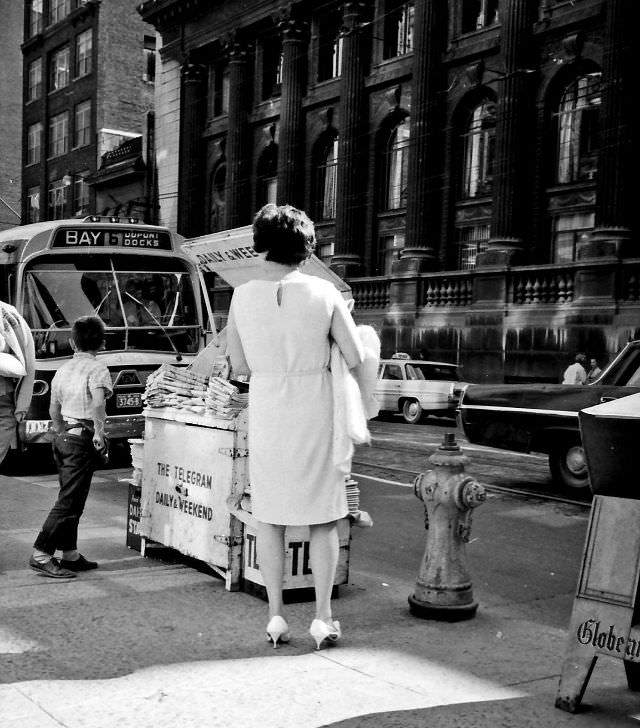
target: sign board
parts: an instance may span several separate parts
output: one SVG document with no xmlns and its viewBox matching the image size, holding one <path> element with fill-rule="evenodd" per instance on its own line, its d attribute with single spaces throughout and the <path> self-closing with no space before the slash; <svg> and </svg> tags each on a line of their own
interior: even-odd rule
<svg viewBox="0 0 640 728">
<path fill-rule="evenodd" d="M 144 537 L 205 562 L 225 575 L 227 589 L 238 589 L 240 574 L 240 553 L 242 545 L 241 526 L 230 514 L 226 499 L 243 492 L 246 485 L 246 456 L 241 455 L 246 449 L 246 427 L 242 430 L 226 429 L 178 421 L 145 412 L 145 435 L 140 522 L 140 534 Z M 240 416 L 235 421 L 246 424 L 246 419 Z"/>
<path fill-rule="evenodd" d="M 229 285 L 235 287 L 248 281 L 261 278 L 264 258 L 254 250 L 252 226 L 250 225 L 206 235 L 187 240 L 183 244 L 183 250 L 194 262 L 200 271 L 216 273 Z M 332 271 L 317 256 L 312 255 L 302 268 L 304 274 L 314 275 L 332 282 L 346 299 L 352 298 L 350 286 Z"/>
<path fill-rule="evenodd" d="M 577 712 L 599 654 L 623 660 L 629 689 L 640 690 L 640 629 L 636 617 L 640 603 L 639 587 L 640 579 L 640 501 L 607 496 L 595 495 L 593 502 L 580 575 L 570 623 L 567 648 L 556 700 L 556 707 L 572 712 Z"/>
<path fill-rule="evenodd" d="M 95 227 L 90 225 L 75 227 L 64 227 L 56 230 L 52 240 L 51 247 L 56 248 L 76 249 L 81 248 L 104 248 L 113 247 L 160 250 L 172 250 L 172 245 L 170 233 L 166 231 L 130 228 Z"/>
<path fill-rule="evenodd" d="M 578 585 L 573 607 L 566 654 L 556 699 L 556 707 L 572 712 L 577 712 L 599 654 L 623 660 L 629 689 L 640 690 L 640 530 L 640 493 L 637 487 L 635 451 L 640 431 L 640 394 L 634 394 L 585 409 L 579 413 L 581 435 L 589 473 L 591 489 L 594 495 Z"/>
<path fill-rule="evenodd" d="M 283 586 L 284 590 L 313 588 L 313 581 L 309 564 L 309 531 L 307 526 L 287 526 L 285 530 L 285 564 Z M 243 563 L 243 576 L 244 580 L 260 586 L 265 586 L 261 575 L 257 558 L 257 538 L 255 529 L 245 523 L 244 532 Z M 334 582 L 334 586 L 347 583 L 348 577 L 350 546 L 350 522 L 348 518 L 338 520 L 339 550 L 338 562 Z"/>
<path fill-rule="evenodd" d="M 139 528 L 140 521 L 141 501 L 141 487 L 130 482 L 128 497 L 127 524 L 126 545 L 130 548 L 137 551 L 141 551 L 141 540 Z"/>
</svg>

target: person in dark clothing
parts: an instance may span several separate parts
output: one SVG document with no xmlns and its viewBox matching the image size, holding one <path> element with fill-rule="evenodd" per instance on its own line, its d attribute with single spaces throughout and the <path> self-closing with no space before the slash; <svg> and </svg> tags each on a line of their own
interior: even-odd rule
<svg viewBox="0 0 640 728">
<path fill-rule="evenodd" d="M 50 414 L 55 434 L 53 452 L 59 475 L 59 494 L 34 543 L 33 552 L 29 560 L 29 566 L 41 575 L 53 578 L 74 578 L 77 572 L 96 568 L 98 564 L 85 558 L 77 549 L 78 524 L 86 503 L 94 471 L 100 462 L 99 453 L 106 451 L 104 427 L 106 418 L 105 401 L 112 393 L 112 383 L 109 369 L 95 357 L 105 341 L 104 323 L 96 316 L 86 316 L 75 320 L 72 330 L 72 345 L 75 352 L 73 358 L 61 366 L 52 380 Z M 56 550 L 62 551 L 62 558 L 59 562 L 55 557 Z"/>
</svg>

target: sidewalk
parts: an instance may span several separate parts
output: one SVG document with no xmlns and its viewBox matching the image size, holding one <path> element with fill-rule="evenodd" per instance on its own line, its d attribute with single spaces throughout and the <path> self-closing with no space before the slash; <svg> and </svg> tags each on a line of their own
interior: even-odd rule
<svg viewBox="0 0 640 728">
<path fill-rule="evenodd" d="M 480 607 L 474 619 L 455 624 L 419 620 L 408 613 L 407 596 L 413 591 L 419 556 L 424 546 L 420 509 L 410 500 L 399 515 L 407 531 L 394 542 L 385 535 L 384 505 L 408 495 L 397 486 L 361 486 L 363 502 L 368 498 L 379 518 L 373 530 L 353 530 L 349 584 L 342 586 L 334 609 L 345 630 L 340 645 L 316 652 L 307 630 L 312 617 L 311 603 L 289 604 L 287 614 L 292 631 L 292 643 L 275 650 L 263 639 L 266 603 L 248 594 L 225 592 L 222 581 L 185 563 L 145 559 L 124 545 L 127 485 L 117 481 L 128 473 L 107 470 L 97 476 L 81 527 L 81 548 L 100 561 L 100 569 L 64 583 L 45 579 L 25 568 L 25 556 L 55 492 L 55 476 L 28 479 L 0 476 L 0 546 L 0 727 L 7 728 L 176 728 L 214 727 L 305 728 L 336 726 L 355 728 L 540 728 L 634 726 L 640 719 L 640 699 L 626 687 L 623 663 L 600 657 L 584 698 L 585 711 L 574 716 L 553 707 L 566 638 L 565 617 L 571 598 L 567 588 L 576 567 L 586 520 L 583 515 L 559 514 L 552 505 L 498 499 L 485 505 L 485 519 L 477 518 L 477 535 L 505 530 L 515 513 L 522 530 L 507 556 L 514 570 L 495 582 L 489 571 L 497 560 L 487 552 L 474 552 L 473 574 L 488 573 L 473 584 Z M 546 586 L 536 582 L 527 531 L 542 543 L 550 523 L 560 537 L 553 549 L 559 567 Z M 383 558 L 392 546 L 404 566 L 391 568 Z"/>
</svg>

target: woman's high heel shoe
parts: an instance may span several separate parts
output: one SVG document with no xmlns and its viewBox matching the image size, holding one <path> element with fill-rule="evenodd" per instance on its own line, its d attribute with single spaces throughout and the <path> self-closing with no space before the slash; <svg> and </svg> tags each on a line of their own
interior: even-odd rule
<svg viewBox="0 0 640 728">
<path fill-rule="evenodd" d="M 331 627 L 323 621 L 318 619 L 314 619 L 310 627 L 309 632 L 316 642 L 316 649 L 319 650 L 322 643 L 326 640 L 330 643 L 334 644 L 340 639 L 341 635 L 340 623 L 337 621 L 332 621 L 333 627 Z"/>
<path fill-rule="evenodd" d="M 287 622 L 280 616 L 275 616 L 270 619 L 266 629 L 266 639 L 273 642 L 274 649 L 277 648 L 277 643 L 288 643 L 290 638 Z"/>
</svg>

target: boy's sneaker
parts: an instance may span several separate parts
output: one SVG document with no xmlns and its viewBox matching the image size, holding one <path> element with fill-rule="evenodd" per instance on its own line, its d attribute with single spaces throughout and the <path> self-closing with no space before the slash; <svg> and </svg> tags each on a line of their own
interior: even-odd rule
<svg viewBox="0 0 640 728">
<path fill-rule="evenodd" d="M 61 567 L 70 571 L 75 572 L 85 571 L 95 569 L 99 566 L 97 562 L 87 560 L 81 553 L 78 559 L 74 560 L 70 560 L 60 559 L 60 565 Z"/>
<path fill-rule="evenodd" d="M 67 578 L 75 578 L 76 574 L 69 570 L 61 566 L 57 559 L 53 557 L 48 561 L 41 563 L 37 561 L 31 556 L 29 560 L 29 567 L 40 574 L 40 575 L 58 579 Z"/>
</svg>

